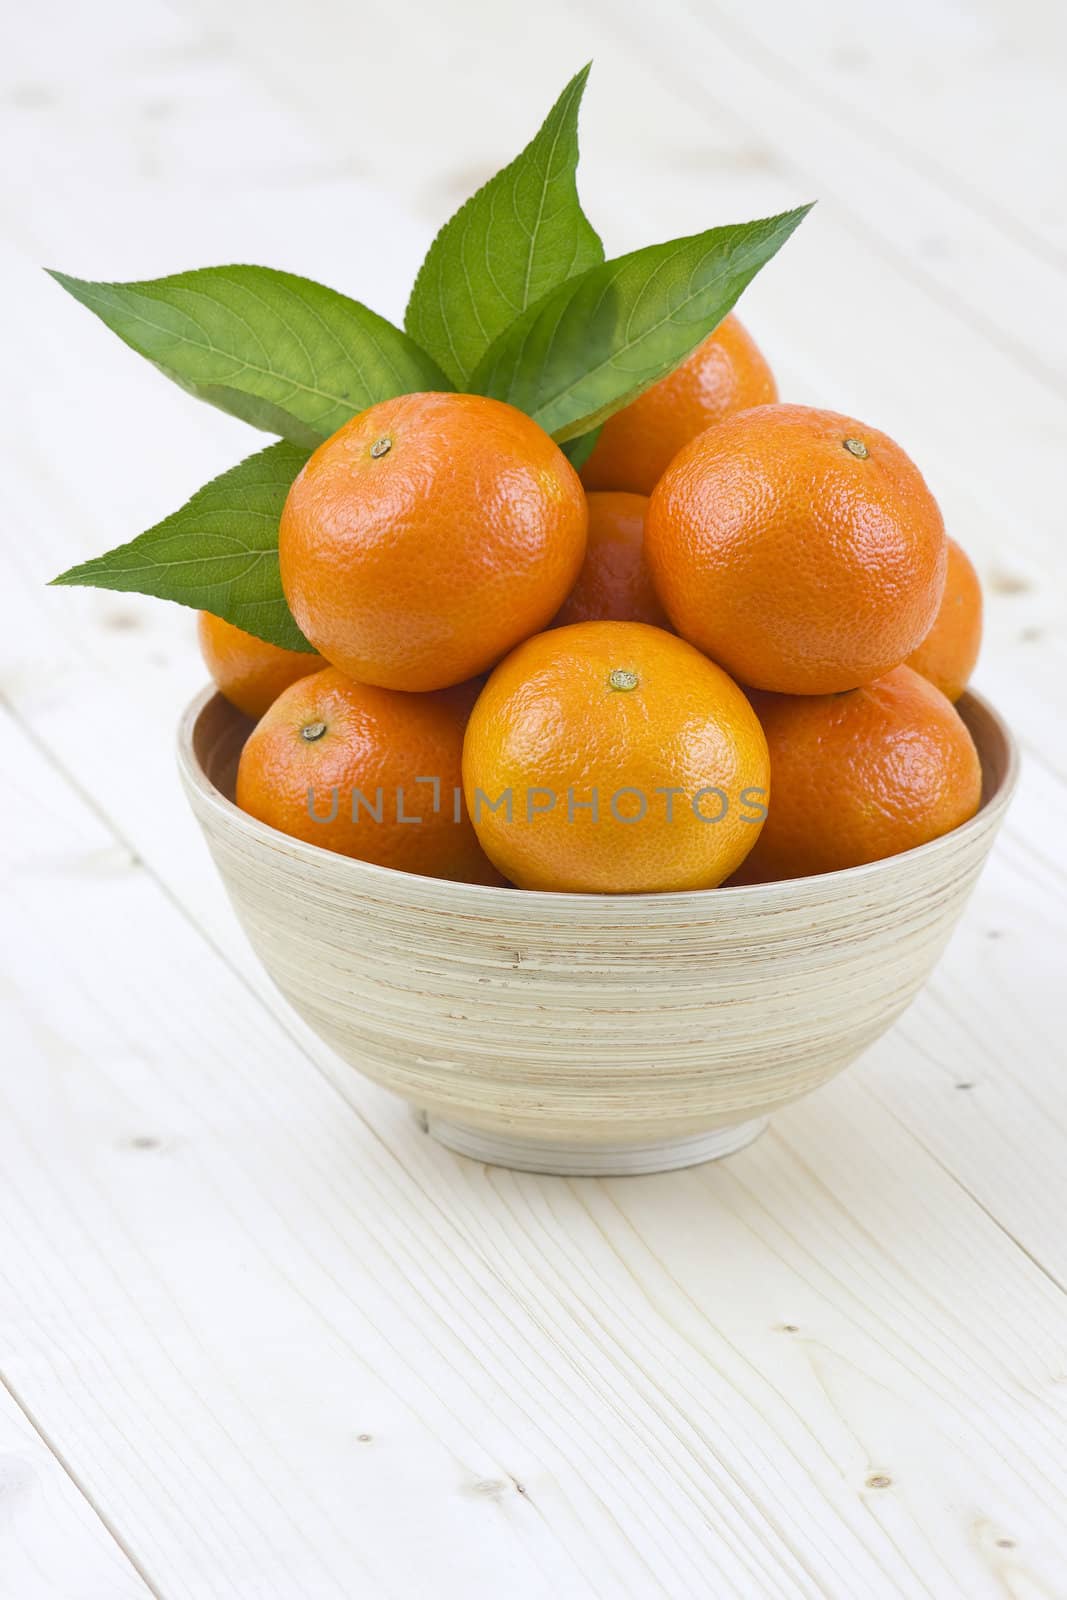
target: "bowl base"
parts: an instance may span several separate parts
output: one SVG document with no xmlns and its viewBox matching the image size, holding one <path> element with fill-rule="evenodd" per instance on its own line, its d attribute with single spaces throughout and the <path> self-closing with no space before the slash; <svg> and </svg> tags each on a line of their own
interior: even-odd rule
<svg viewBox="0 0 1067 1600">
<path fill-rule="evenodd" d="M 619 1177 L 670 1171 L 711 1161 L 730 1155 L 750 1144 L 767 1127 L 768 1118 L 760 1118 L 694 1135 L 678 1136 L 639 1144 L 579 1143 L 539 1140 L 509 1135 L 455 1122 L 425 1111 L 415 1112 L 420 1126 L 441 1144 L 459 1154 L 478 1161 L 522 1171 L 563 1176 Z"/>
</svg>

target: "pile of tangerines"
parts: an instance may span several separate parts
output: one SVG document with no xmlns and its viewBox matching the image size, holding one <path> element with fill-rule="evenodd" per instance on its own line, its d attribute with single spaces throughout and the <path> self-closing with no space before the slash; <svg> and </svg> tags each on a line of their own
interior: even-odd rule
<svg viewBox="0 0 1067 1600">
<path fill-rule="evenodd" d="M 317 655 L 283 651 L 205 613 L 199 622 L 203 654 L 221 692 L 256 722 L 240 758 L 236 803 L 266 825 L 331 850 L 413 873 L 528 889 L 612 893 L 688 890 L 825 873 L 876 860 L 934 839 L 968 820 L 981 802 L 980 760 L 956 706 L 978 654 L 982 619 L 979 583 L 916 466 L 889 437 L 849 417 L 777 401 L 776 383 L 758 347 L 731 315 L 681 367 L 608 420 L 580 474 L 531 417 L 495 399 L 455 393 L 411 394 L 370 407 L 319 446 L 292 486 L 281 521 L 278 552 L 286 601 Z"/>
</svg>

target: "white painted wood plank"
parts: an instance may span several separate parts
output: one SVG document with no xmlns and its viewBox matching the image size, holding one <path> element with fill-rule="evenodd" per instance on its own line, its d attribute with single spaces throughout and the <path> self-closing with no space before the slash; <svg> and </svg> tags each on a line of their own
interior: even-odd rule
<svg viewBox="0 0 1067 1600">
<path fill-rule="evenodd" d="M 889 8 L 868 0 L 842 6 L 838 0 L 811 0 L 801 8 L 772 0 L 760 9 L 758 37 L 752 28 L 754 14 L 731 0 L 718 0 L 701 14 L 728 21 L 744 37 L 750 56 L 760 55 L 786 88 L 834 115 L 840 129 L 873 139 L 903 162 L 923 189 L 931 179 L 951 198 L 963 200 L 1036 255 L 1061 267 L 1067 252 L 1067 207 L 1062 184 L 1056 180 L 1067 159 L 1067 130 L 1062 111 L 1062 90 L 1067 61 L 1067 38 L 1060 9 L 1044 0 L 1027 0 L 1012 6 L 939 0 L 903 0 Z M 941 221 L 934 225 L 928 244 L 948 247 Z"/>
<path fill-rule="evenodd" d="M 5 1334 L 12 1378 L 163 1593 L 202 1596 L 464 1593 L 693 1596 L 715 1572 L 716 1595 L 941 1595 L 953 1582 L 972 1597 L 997 1596 L 1011 1571 L 1052 1596 L 1062 1561 L 1066 1298 L 900 1129 L 847 1080 L 780 1119 L 768 1139 L 725 1167 L 603 1186 L 521 1177 L 466 1163 L 414 1135 L 407 1113 L 353 1079 L 354 1116 L 16 730 L 8 730 L 4 782 L 24 844 L 7 869 L 17 927 L 14 1071 L 2 1076 L 5 1215 L 17 1220 L 7 1254 L 22 1306 Z"/>
<path fill-rule="evenodd" d="M 525 1531 L 538 1532 L 540 1513 L 500 1515 L 503 1494 L 522 1500 L 488 1447 L 471 1436 L 484 1409 L 441 1290 L 386 1262 L 390 1198 L 374 1180 L 374 1139 L 353 1139 L 353 1118 L 321 1081 L 301 1069 L 274 1030 L 105 830 L 25 745 L 13 776 L 22 826 L 20 857 L 5 863 L 21 936 L 8 961 L 16 992 L 5 1094 L 4 1214 L 12 1225 L 5 1255 L 19 1297 L 4 1338 L 12 1379 L 50 1421 L 50 1438 L 90 1481 L 166 1595 L 405 1595 L 430 1591 L 444 1542 L 456 1594 L 530 1567 L 514 1593 L 537 1594 L 552 1572 L 567 1593 L 590 1592 L 550 1540 L 524 1561 Z M 319 1193 L 326 1214 L 308 1218 L 306 1186 Z M 348 1176 L 371 1181 L 355 1211 Z M 408 1203 L 409 1250 L 419 1235 Z M 70 925 L 92 931 L 83 941 L 69 939 Z M 76 888 L 62 907 L 61 881 Z M 449 1426 L 457 1401 L 466 1415 Z"/>
<path fill-rule="evenodd" d="M 179 1593 L 282 1593 L 309 1537 L 319 1536 L 350 1592 L 355 1568 L 333 1525 L 367 1517 L 390 1579 L 434 1583 L 443 1547 L 459 1581 L 521 1594 L 697 1593 L 709 1570 L 724 1572 L 720 1592 L 796 1594 L 1055 1593 L 1063 1554 L 1046 1485 L 1063 1470 L 1046 1441 L 1061 1415 L 1062 1331 L 1055 1293 L 914 1146 L 917 1137 L 1049 1265 L 1063 1236 L 1056 1017 L 1048 974 L 1061 926 L 1047 897 L 1019 890 L 1040 872 L 1020 842 L 1018 866 L 982 885 L 972 920 L 1005 936 L 949 960 L 928 1001 L 858 1074 L 811 1102 L 740 1166 L 602 1191 L 482 1173 L 415 1141 L 403 1114 L 354 1077 L 335 1078 L 410 1174 L 360 1143 L 362 1187 L 352 1194 L 345 1118 L 224 974 L 162 916 L 149 885 L 102 900 L 61 860 L 45 873 L 56 902 L 45 942 L 109 1002 L 80 998 L 63 1023 L 87 1046 L 85 1075 L 61 1120 L 70 1156 L 42 1174 L 44 1251 L 58 1273 L 45 1337 L 24 1356 L 37 1390 Z M 31 258 L 116 277 L 246 255 L 314 273 L 396 314 L 429 228 L 525 136 L 565 74 L 563 36 L 583 55 L 596 24 L 541 16 L 521 44 L 523 95 L 499 92 L 517 58 L 515 26 L 497 11 L 472 52 L 425 13 L 356 14 L 342 29 L 234 27 L 210 15 L 203 30 L 151 7 L 53 24 L 39 16 L 53 103 L 12 95 L 12 128 L 36 131 L 40 165 L 20 168 L 15 356 L 47 328 L 47 362 L 5 430 L 19 469 L 17 559 L 26 577 L 3 679 L 28 726 L 122 826 L 231 953 L 239 949 L 173 785 L 169 743 L 174 710 L 197 672 L 182 614 L 132 598 L 44 594 L 36 584 L 59 565 L 134 532 L 256 441 L 246 430 L 187 402 L 29 272 Z M 1064 413 L 1003 350 L 989 349 L 835 218 L 797 269 L 773 268 L 752 301 L 791 389 L 900 427 L 985 568 L 1042 585 L 995 597 L 987 682 L 1040 744 L 1056 704 L 1062 595 L 1044 577 L 1061 532 L 1046 461 L 1064 440 Z M 796 199 L 785 155 L 753 170 L 738 123 L 680 109 L 627 49 L 613 47 L 611 84 L 592 88 L 586 142 L 611 101 L 589 188 L 620 245 L 705 223 L 709 169 L 723 216 Z M 381 1406 L 392 1453 L 376 1500 L 343 1448 L 314 1453 L 366 1341 L 385 1386 L 417 1387 L 419 1420 Z M 131 1106 L 153 1126 L 189 1128 L 168 1181 L 111 1162 L 109 1137 Z M 149 1323 L 125 1334 L 102 1245 L 71 1283 L 73 1215 L 87 1209 L 95 1236 L 116 1249 L 122 1287 L 145 1284 Z M 92 922 L 98 906 L 130 975 L 117 998 L 62 930 Z M 224 1494 L 187 1552 L 170 1506 L 197 1465 Z M 995 1043 L 978 1091 L 950 1090 L 974 1011 Z M 46 1143 L 72 1079 L 54 1063 L 21 1128 Z M 272 54 L 276 84 L 301 86 L 297 120 L 246 69 L 248 40 Z M 434 1558 L 400 1549 L 427 1500 L 446 1527 Z M 507 1519 L 510 1537 L 486 1541 L 480 1516 L 453 1513 L 453 1497 Z M 466 1497 L 439 1465 L 470 1459 L 486 1488 Z M 1023 835 L 1059 852 L 1036 790 Z M 922 375 L 932 347 L 952 379 L 952 409 Z M 134 1376 L 94 1394 L 99 1350 Z M 314 95 L 346 134 L 323 142 L 307 113 Z M 334 1282 L 370 1300 L 372 1329 L 338 1302 Z M 419 226 L 365 182 L 368 176 L 418 207 Z M 197 1305 L 192 1334 L 174 1323 L 174 1298 Z M 122 416 L 130 471 L 115 469 L 116 416 Z M 463 1358 L 467 1307 L 488 1318 Z M 1034 916 L 1047 941 L 1037 963 L 1025 951 Z M 152 1071 L 185 1069 L 183 1101 Z M 1018 1021 L 992 1009 L 992 993 L 1021 1001 Z M 27 1004 L 35 1024 L 55 1011 L 52 995 Z M 250 1173 L 237 1130 L 264 1148 Z M 324 1323 L 340 1329 L 340 1354 L 322 1351 Z M 236 1537 L 237 1551 L 219 1577 L 215 1552 Z M 241 1455 L 267 1463 L 249 1490 Z M 267 1286 L 241 1298 L 265 1255 Z M 322 1561 L 309 1582 L 339 1592 Z M 100 1417 L 111 1400 L 129 1438 Z M 115 1034 L 134 1041 L 116 1072 Z M 995 391 L 998 451 L 986 442 Z M 354 97 L 350 60 L 367 64 Z M 62 1377 L 84 1374 L 72 1402 Z M 291 1130 L 303 1154 L 287 1166 Z"/>
<path fill-rule="evenodd" d="M 4 1380 L 0 1378 L 0 1600 L 138 1600 L 147 1600 L 152 1592 L 63 1467 L 19 1407 Z M 0 1301 L 0 1319 L 7 1321 L 6 1293 Z"/>
<path fill-rule="evenodd" d="M 766 139 L 779 164 L 814 181 L 820 198 L 878 244 L 882 255 L 924 286 L 949 318 L 962 318 L 1055 390 L 1067 374 L 1067 336 L 1059 332 L 1065 297 L 1062 259 L 1025 237 L 1003 217 L 938 170 L 937 150 L 924 151 L 921 132 L 913 127 L 914 154 L 865 117 L 852 115 L 833 96 L 816 91 L 805 67 L 811 48 L 796 50 L 797 36 L 807 30 L 802 11 L 774 1 L 757 15 L 740 0 L 718 0 L 711 8 L 675 0 L 655 15 L 634 6 L 625 10 L 626 34 L 653 62 L 666 86 L 703 111 L 709 102 L 724 107 L 753 140 Z M 999 135 L 1017 170 L 1044 171 L 1046 189 L 1054 189 L 1055 149 L 1043 139 L 1041 119 L 1020 104 L 1014 120 L 1000 124 Z M 929 32 L 926 41 L 934 68 L 965 97 L 971 87 L 950 37 Z M 990 125 L 990 101 L 976 94 L 960 113 L 963 131 Z M 909 80 L 904 74 L 895 87 L 901 122 L 907 123 Z M 600 0 L 588 0 L 597 15 L 607 16 Z M 1067 57 L 1061 47 L 1058 56 L 1062 73 Z M 1058 143 L 1066 139 L 1059 114 Z M 906 10 L 898 30 L 908 29 Z"/>
<path fill-rule="evenodd" d="M 1063 1158 L 1067 1116 L 1064 1069 L 1067 1064 L 1067 991 L 1062 980 L 1067 960 L 1064 907 L 1067 902 L 1067 870 L 1062 843 L 1067 834 L 1067 790 L 1033 760 L 1028 765 L 992 868 L 984 877 L 937 976 L 897 1025 L 864 1059 L 863 1075 L 883 1106 L 914 1133 L 928 1150 L 994 1213 L 1001 1225 L 1062 1285 L 1067 1286 L 1067 1170 Z"/>
</svg>

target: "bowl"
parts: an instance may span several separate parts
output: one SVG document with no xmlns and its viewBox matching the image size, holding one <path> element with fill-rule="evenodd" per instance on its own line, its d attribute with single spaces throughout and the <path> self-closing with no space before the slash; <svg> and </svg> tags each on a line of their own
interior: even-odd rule
<svg viewBox="0 0 1067 1600">
<path fill-rule="evenodd" d="M 622 1175 L 673 1169 L 729 1154 L 756 1137 L 772 1113 L 830 1080 L 886 1030 L 913 998 L 934 966 L 978 877 L 1013 792 L 1018 761 L 1010 732 L 982 697 L 967 693 L 959 706 L 983 760 L 983 800 L 974 819 L 934 842 L 876 863 L 816 877 L 707 891 L 626 896 L 529 892 L 428 879 L 350 859 L 288 837 L 244 814 L 232 802 L 238 756 L 252 723 L 209 689 L 191 703 L 180 728 L 180 766 L 185 788 L 242 925 L 267 972 L 298 1013 L 345 1061 L 412 1104 L 424 1129 L 450 1148 L 484 1162 L 565 1175 Z"/>
</svg>

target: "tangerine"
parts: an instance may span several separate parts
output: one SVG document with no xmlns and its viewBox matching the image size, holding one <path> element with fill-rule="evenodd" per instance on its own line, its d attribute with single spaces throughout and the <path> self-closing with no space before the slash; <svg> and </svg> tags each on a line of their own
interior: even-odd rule
<svg viewBox="0 0 1067 1600">
<path fill-rule="evenodd" d="M 198 639 L 203 658 L 213 680 L 224 697 L 246 715 L 258 720 L 284 689 L 301 677 L 320 671 L 325 664 L 318 654 L 287 649 L 261 639 L 209 612 L 201 611 L 198 617 Z"/>
<path fill-rule="evenodd" d="M 506 403 L 474 394 L 418 393 L 383 401 L 352 418 L 314 452 L 291 487 L 278 530 L 281 579 L 288 604 L 303 632 L 327 660 L 360 682 L 409 691 L 433 690 L 460 683 L 487 669 L 519 641 L 549 624 L 578 576 L 585 550 L 587 509 L 579 478 L 560 448 L 530 417 Z"/>
<path fill-rule="evenodd" d="M 776 405 L 747 410 L 702 433 L 675 458 L 652 494 L 646 524 L 646 551 L 658 592 L 676 630 L 746 685 L 775 692 L 814 695 L 842 691 L 873 680 L 902 662 L 927 635 L 935 619 L 945 584 L 947 545 L 941 513 L 918 469 L 900 447 L 881 432 L 846 416 L 802 406 Z"/>
<path fill-rule="evenodd" d="M 982 590 L 976 570 L 963 549 L 955 540 L 949 538 L 946 584 L 940 607 L 930 632 L 907 659 L 907 664 L 934 683 L 953 702 L 959 699 L 967 685 L 979 655 L 982 635 Z"/>
<path fill-rule="evenodd" d="M 754 844 L 765 810 L 769 777 L 766 741 L 744 693 L 726 674 L 682 639 L 642 623 L 605 621 L 571 625 L 543 633 L 518 646 L 493 672 L 471 715 L 464 744 L 463 777 L 468 809 L 485 852 L 510 882 L 527 889 L 614 893 L 654 892 L 715 887 L 733 871 Z"/>
<path fill-rule="evenodd" d="M 412 873 L 475 883 L 502 882 L 482 852 L 461 800 L 461 759 L 464 730 L 473 695 L 466 686 L 436 693 L 414 694 L 356 683 L 332 667 L 295 682 L 278 697 L 250 735 L 239 759 L 235 802 L 250 815 L 281 832 L 341 854 Z"/>
<path fill-rule="evenodd" d="M 648 502 L 645 496 L 622 492 L 595 492 L 587 495 L 589 521 L 586 554 L 578 579 L 555 620 L 556 626 L 592 620 L 640 621 L 670 630 L 670 625 L 654 587 L 644 551 L 644 525 Z"/>
<path fill-rule="evenodd" d="M 970 819 L 980 806 L 982 779 L 980 761 L 971 734 L 950 701 L 933 684 L 903 664 L 869 684 L 841 694 L 812 697 L 753 693 L 751 698 L 766 735 L 770 755 L 772 794 L 764 827 L 734 881 L 747 883 L 773 881 L 842 870 L 888 857 L 936 839 Z"/>
<path fill-rule="evenodd" d="M 606 421 L 580 476 L 588 489 L 624 490 L 648 495 L 679 450 L 704 429 L 739 411 L 778 400 L 775 377 L 754 341 L 736 316 L 729 313 L 710 336 L 678 367 Z"/>
</svg>

